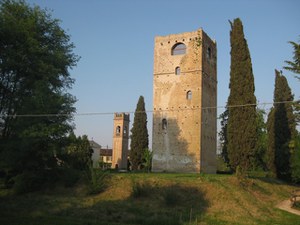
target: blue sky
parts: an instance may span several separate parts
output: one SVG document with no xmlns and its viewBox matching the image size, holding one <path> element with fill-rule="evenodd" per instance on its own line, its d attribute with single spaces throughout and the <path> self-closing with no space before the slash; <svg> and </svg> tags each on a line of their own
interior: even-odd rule
<svg viewBox="0 0 300 225">
<path fill-rule="evenodd" d="M 152 110 L 152 84 L 154 36 L 193 31 L 201 28 L 213 39 L 217 40 L 218 94 L 218 106 L 225 106 L 229 94 L 230 54 L 230 43 L 229 38 L 230 26 L 228 21 L 238 17 L 243 21 L 245 35 L 251 55 L 256 89 L 255 93 L 259 103 L 272 102 L 273 97 L 275 69 L 282 69 L 285 60 L 292 60 L 292 48 L 288 41 L 300 41 L 300 0 L 294 0 L 171 0 L 46 0 L 29 0 L 28 3 L 38 5 L 42 8 L 52 9 L 52 16 L 61 20 L 61 27 L 67 31 L 76 47 L 74 52 L 82 57 L 76 68 L 71 71 L 71 75 L 76 81 L 71 92 L 79 100 L 76 104 L 77 113 L 108 113 L 103 115 L 81 116 L 75 116 L 76 131 L 77 135 L 87 134 L 89 138 L 94 140 L 103 146 L 112 146 L 113 120 L 113 112 L 131 112 L 135 110 L 139 95 L 144 95 L 147 110 Z M 283 70 L 288 80 L 296 99 L 300 98 L 299 83 L 290 72 Z M 151 137 L 152 114 L 148 112 L 148 129 Z M 270 105 L 260 107 L 268 110 Z M 224 110 L 219 108 L 218 115 Z M 131 121 L 133 121 L 133 114 L 131 114 Z"/>
</svg>

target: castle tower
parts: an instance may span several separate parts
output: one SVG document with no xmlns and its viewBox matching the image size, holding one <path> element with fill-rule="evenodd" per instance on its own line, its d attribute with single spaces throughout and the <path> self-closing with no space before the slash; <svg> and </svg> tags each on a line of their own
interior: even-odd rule
<svg viewBox="0 0 300 225">
<path fill-rule="evenodd" d="M 216 155 L 217 113 L 216 109 L 217 101 L 217 61 L 216 42 L 211 40 L 203 30 L 200 29 L 196 31 L 164 36 L 159 36 L 155 37 L 154 58 L 153 91 L 153 143 L 152 148 L 153 152 L 152 171 L 186 172 L 195 172 L 216 173 Z"/>
<path fill-rule="evenodd" d="M 121 113 L 115 113 L 114 116 L 114 123 L 113 144 L 112 164 L 112 168 L 127 169 L 128 144 L 129 136 L 129 122 L 130 122 L 129 118 L 129 114 Z"/>
</svg>

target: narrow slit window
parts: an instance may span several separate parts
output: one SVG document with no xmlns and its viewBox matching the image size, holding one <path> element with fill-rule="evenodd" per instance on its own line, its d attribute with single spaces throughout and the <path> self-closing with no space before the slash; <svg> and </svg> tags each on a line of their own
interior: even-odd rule
<svg viewBox="0 0 300 225">
<path fill-rule="evenodd" d="M 162 119 L 162 129 L 165 130 L 167 129 L 167 121 L 164 117 L 164 119 Z"/>
<path fill-rule="evenodd" d="M 186 98 L 187 100 L 191 100 L 192 98 L 192 91 L 188 91 L 186 94 Z"/>
<path fill-rule="evenodd" d="M 176 75 L 180 75 L 180 71 L 181 73 L 180 68 L 181 67 L 176 67 L 175 69 L 175 73 Z"/>
<path fill-rule="evenodd" d="M 175 44 L 172 48 L 171 54 L 174 55 L 178 55 L 185 54 L 186 52 L 186 45 L 182 43 L 177 43 L 179 44 Z"/>
<path fill-rule="evenodd" d="M 207 49 L 207 58 L 210 59 L 211 57 L 212 51 L 211 53 L 211 48 L 209 46 Z"/>
</svg>

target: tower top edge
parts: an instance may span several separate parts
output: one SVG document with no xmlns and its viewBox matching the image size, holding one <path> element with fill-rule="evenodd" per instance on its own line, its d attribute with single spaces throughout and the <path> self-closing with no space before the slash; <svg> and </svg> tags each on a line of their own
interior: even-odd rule
<svg viewBox="0 0 300 225">
<path fill-rule="evenodd" d="M 130 116 L 130 114 L 128 113 L 120 112 L 116 112 L 118 113 L 114 113 L 114 119 L 123 119 L 124 117 L 124 120 L 129 120 Z"/>
<path fill-rule="evenodd" d="M 208 36 L 205 31 L 201 28 L 198 29 L 193 31 L 187 32 L 178 33 L 174 34 L 162 35 L 164 36 L 159 35 L 155 36 L 155 41 L 159 42 L 160 41 L 172 40 L 177 38 L 178 39 L 191 38 L 200 36 L 202 38 L 204 36 L 208 37 L 210 39 L 216 44 L 216 40 L 213 39 Z"/>
</svg>

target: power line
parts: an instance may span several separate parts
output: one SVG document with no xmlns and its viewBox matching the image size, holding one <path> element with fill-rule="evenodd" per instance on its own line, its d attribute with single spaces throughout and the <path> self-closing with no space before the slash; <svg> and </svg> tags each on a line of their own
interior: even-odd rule
<svg viewBox="0 0 300 225">
<path fill-rule="evenodd" d="M 221 106 L 212 106 L 200 107 L 188 108 L 168 109 L 149 110 L 143 111 L 133 111 L 123 112 L 127 114 L 142 113 L 173 112 L 177 111 L 198 110 L 214 109 L 227 108 L 238 108 L 254 106 L 263 105 L 263 106 L 270 105 L 278 104 L 295 103 L 299 103 L 300 101 L 300 100 L 295 100 L 293 101 L 270 102 L 257 103 L 241 104 L 237 105 Z M 108 115 L 112 115 L 116 112 L 91 112 L 87 113 L 83 113 L 63 114 L 22 114 L 10 115 L 0 114 L 0 117 L 5 118 L 9 117 L 12 118 L 19 118 L 24 117 L 22 118 L 31 117 L 29 118 L 36 117 L 59 117 L 63 116 L 67 117 L 72 116 L 78 117 L 76 116 L 99 116 Z"/>
</svg>

